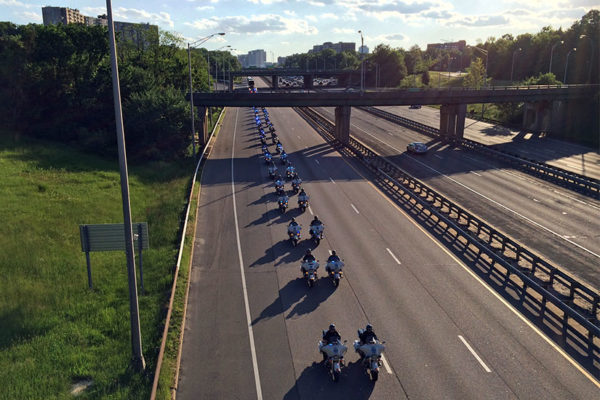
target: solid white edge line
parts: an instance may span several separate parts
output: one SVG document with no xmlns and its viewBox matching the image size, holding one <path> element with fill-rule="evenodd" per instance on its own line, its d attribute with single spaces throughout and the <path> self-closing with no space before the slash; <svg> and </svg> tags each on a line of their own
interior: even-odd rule
<svg viewBox="0 0 600 400">
<path fill-rule="evenodd" d="M 439 155 L 435 154 L 432 156 L 439 158 L 439 159 L 443 159 L 444 158 Z"/>
<path fill-rule="evenodd" d="M 329 176 L 330 181 L 335 184 L 335 181 L 330 177 Z"/>
<path fill-rule="evenodd" d="M 478 173 L 473 171 L 470 171 L 471 173 L 477 175 L 478 176 L 482 176 Z"/>
<path fill-rule="evenodd" d="M 485 363 L 478 355 L 464 338 L 460 335 L 458 335 L 459 338 L 471 353 L 477 360 L 484 369 L 486 372 L 490 373 L 491 371 L 487 365 Z"/>
<path fill-rule="evenodd" d="M 384 355 L 385 354 L 381 354 L 383 364 L 385 369 L 388 374 L 393 374 L 393 373 Z"/>
<path fill-rule="evenodd" d="M 351 203 L 350 206 L 351 204 L 351 206 L 357 214 L 361 214 L 360 213 L 356 207 Z"/>
<path fill-rule="evenodd" d="M 315 215 L 314 214 L 309 204 L 308 209 L 311 215 Z"/>
<path fill-rule="evenodd" d="M 239 110 L 239 107 L 236 112 L 236 118 L 233 136 L 231 162 L 231 181 L 233 205 L 234 218 L 238 253 L 244 299 L 250 345 L 254 375 L 257 394 L 257 400 L 263 400 L 262 391 L 260 382 L 255 345 L 248 298 L 243 260 L 242 255 L 238 221 L 235 191 L 234 170 L 234 158 L 235 140 Z"/>
<path fill-rule="evenodd" d="M 389 248 L 386 248 L 386 249 L 391 256 L 396 262 L 397 264 L 401 265 L 401 262 L 399 260 L 393 253 Z"/>
<path fill-rule="evenodd" d="M 315 161 L 317 164 L 321 164 L 320 163 L 316 158 Z"/>
</svg>

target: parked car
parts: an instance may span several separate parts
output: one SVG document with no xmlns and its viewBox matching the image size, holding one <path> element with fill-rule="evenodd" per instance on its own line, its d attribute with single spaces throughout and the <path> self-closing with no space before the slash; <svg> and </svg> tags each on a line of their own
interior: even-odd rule
<svg viewBox="0 0 600 400">
<path fill-rule="evenodd" d="M 409 109 L 420 109 L 421 107 L 421 105 L 411 105 L 410 104 Z"/>
<path fill-rule="evenodd" d="M 420 154 L 425 154 L 428 150 L 428 149 L 427 145 L 421 142 L 412 142 L 407 145 L 407 151 L 411 153 Z"/>
</svg>

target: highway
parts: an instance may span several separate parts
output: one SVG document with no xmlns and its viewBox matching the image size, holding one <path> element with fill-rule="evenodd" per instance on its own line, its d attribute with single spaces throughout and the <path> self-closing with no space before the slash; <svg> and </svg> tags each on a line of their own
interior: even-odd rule
<svg viewBox="0 0 600 400">
<path fill-rule="evenodd" d="M 495 148 L 507 151 L 522 157 L 539 161 L 596 179 L 600 179 L 600 154 L 591 148 L 568 142 L 547 137 L 519 131 L 469 118 L 466 117 L 464 137 Z M 439 129 L 440 114 L 439 109 L 424 106 L 420 109 L 410 109 L 405 106 L 382 106 L 377 108 Z M 466 107 L 470 111 L 472 106 Z"/>
<path fill-rule="evenodd" d="M 540 255 L 555 263 L 595 288 L 600 288 L 600 250 L 598 244 L 600 240 L 600 202 L 540 180 L 476 153 L 443 145 L 426 136 L 360 110 L 352 108 L 350 133 L 412 175 L 535 251 Z M 431 148 L 427 155 L 413 155 L 406 153 L 406 145 L 413 141 L 421 141 L 430 144 Z M 333 108 L 318 108 L 325 115 L 333 121 Z"/>
<path fill-rule="evenodd" d="M 600 397 L 599 383 L 573 363 L 478 278 L 468 268 L 370 184 L 363 166 L 342 158 L 291 109 L 269 109 L 271 118 L 311 198 L 311 208 L 301 216 L 297 210 L 295 195 L 290 198 L 291 209 L 283 215 L 276 210 L 276 198 L 262 158 L 251 109 L 228 109 L 212 153 L 204 165 L 180 375 L 177 397 L 181 399 L 217 398 L 230 399 L 403 399 L 502 399 L 506 398 L 587 399 Z M 345 276 L 337 289 L 323 276 L 312 290 L 300 279 L 299 262 L 307 248 L 314 246 L 306 240 L 308 227 L 314 213 L 326 224 L 325 238 L 314 251 L 322 265 L 333 248 L 346 261 Z M 386 341 L 385 364 L 377 384 L 370 383 L 351 346 L 358 328 L 372 322 L 379 338 Z M 332 383 L 320 361 L 317 345 L 321 331 L 334 321 L 343 338 L 348 340 L 347 364 L 339 383 Z M 290 245 L 285 230 L 292 215 L 303 225 L 303 240 L 296 249 Z"/>
</svg>

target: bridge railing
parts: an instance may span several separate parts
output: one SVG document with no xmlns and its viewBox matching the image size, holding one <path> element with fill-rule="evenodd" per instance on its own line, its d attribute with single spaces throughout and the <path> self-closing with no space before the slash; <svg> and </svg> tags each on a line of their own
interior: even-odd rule
<svg viewBox="0 0 600 400">
<path fill-rule="evenodd" d="M 587 343 L 588 351 L 596 361 L 600 360 L 600 348 L 594 341 L 594 337 L 600 338 L 600 323 L 599 318 L 600 294 L 575 279 L 534 252 L 526 248 L 504 233 L 432 189 L 385 159 L 356 139 L 351 136 L 348 144 L 342 144 L 336 141 L 333 135 L 333 124 L 309 108 L 296 108 L 318 132 L 328 140 L 334 142 L 341 151 L 358 158 L 381 179 L 386 190 L 392 191 L 395 197 L 420 216 L 442 230 L 441 235 L 454 237 L 452 244 L 474 249 L 476 259 L 482 261 L 482 255 L 486 255 L 487 275 L 500 274 L 504 280 L 504 286 L 509 285 L 519 287 L 522 302 L 527 297 L 528 301 L 537 304 L 540 318 L 551 319 L 556 324 L 561 325 L 563 336 L 569 335 L 581 343 Z"/>
</svg>

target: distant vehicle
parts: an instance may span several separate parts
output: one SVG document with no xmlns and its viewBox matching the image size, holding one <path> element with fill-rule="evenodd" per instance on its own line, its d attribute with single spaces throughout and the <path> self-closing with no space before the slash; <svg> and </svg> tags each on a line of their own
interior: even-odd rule
<svg viewBox="0 0 600 400">
<path fill-rule="evenodd" d="M 421 107 L 421 105 L 410 105 L 409 109 L 420 109 Z"/>
<path fill-rule="evenodd" d="M 420 154 L 425 154 L 428 150 L 428 149 L 427 145 L 421 142 L 412 142 L 407 145 L 407 151 L 411 153 Z"/>
<path fill-rule="evenodd" d="M 254 88 L 254 81 L 252 77 L 247 77 L 247 81 L 249 89 L 250 88 Z"/>
</svg>

